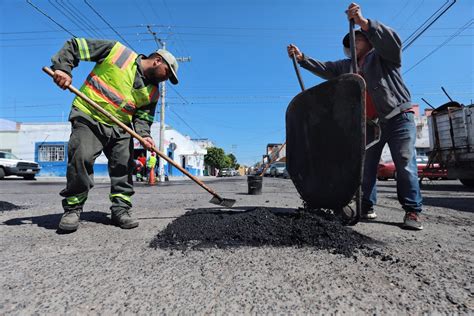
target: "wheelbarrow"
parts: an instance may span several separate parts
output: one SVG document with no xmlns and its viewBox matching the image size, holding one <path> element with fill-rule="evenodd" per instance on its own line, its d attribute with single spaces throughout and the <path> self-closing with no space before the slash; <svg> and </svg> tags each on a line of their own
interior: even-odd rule
<svg viewBox="0 0 474 316">
<path fill-rule="evenodd" d="M 293 55 L 293 60 L 298 78 L 303 91 L 294 97 L 287 108 L 286 117 L 287 166 L 290 177 L 308 209 L 331 209 L 347 225 L 354 225 L 360 220 L 361 210 L 361 186 L 366 145 L 365 91 L 366 87 L 364 79 L 358 75 L 355 55 L 354 24 L 350 20 L 350 38 L 352 57 L 352 73 L 343 75 L 305 90 Z M 374 145 L 378 141 L 372 141 L 367 147 Z"/>
</svg>

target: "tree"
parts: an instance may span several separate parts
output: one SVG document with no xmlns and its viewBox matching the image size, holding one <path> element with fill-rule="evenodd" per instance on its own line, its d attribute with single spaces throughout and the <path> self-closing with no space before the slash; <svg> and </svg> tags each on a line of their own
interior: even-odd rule
<svg viewBox="0 0 474 316">
<path fill-rule="evenodd" d="M 226 160 L 227 155 L 226 157 L 224 150 L 222 148 L 214 147 L 211 147 L 207 148 L 207 153 L 204 158 L 204 160 L 205 164 L 211 167 L 220 169 L 225 168 L 228 162 Z"/>
<path fill-rule="evenodd" d="M 204 158 L 205 164 L 211 167 L 220 169 L 227 168 L 237 169 L 240 166 L 237 163 L 237 159 L 233 153 L 226 155 L 222 148 L 215 147 L 207 148 L 207 153 Z"/>
<path fill-rule="evenodd" d="M 229 158 L 230 166 L 228 167 L 235 169 L 236 169 L 237 165 L 237 160 L 235 156 L 232 153 L 226 156 Z"/>
</svg>

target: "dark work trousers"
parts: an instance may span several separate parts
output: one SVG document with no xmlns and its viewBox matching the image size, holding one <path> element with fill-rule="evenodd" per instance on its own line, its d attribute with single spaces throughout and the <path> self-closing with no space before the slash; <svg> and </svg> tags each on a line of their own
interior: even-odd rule
<svg viewBox="0 0 474 316">
<path fill-rule="evenodd" d="M 65 211 L 80 210 L 85 202 L 89 191 L 94 185 L 93 170 L 93 166 L 96 159 L 103 151 L 108 160 L 108 170 L 111 182 L 110 199 L 112 203 L 111 209 L 112 213 L 118 213 L 131 208 L 131 197 L 134 193 L 132 180 L 133 164 L 133 142 L 131 136 L 122 129 L 117 126 L 110 126 L 80 117 L 72 120 L 72 130 L 68 146 L 67 187 L 59 193 L 65 198 L 62 202 Z"/>
</svg>

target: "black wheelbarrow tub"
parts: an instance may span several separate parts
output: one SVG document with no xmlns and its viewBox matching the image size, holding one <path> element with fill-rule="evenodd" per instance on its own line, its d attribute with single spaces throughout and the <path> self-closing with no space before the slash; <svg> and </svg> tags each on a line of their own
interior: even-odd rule
<svg viewBox="0 0 474 316">
<path fill-rule="evenodd" d="M 365 150 L 365 82 L 362 77 L 352 74 L 345 74 L 306 90 L 295 96 L 288 106 L 286 116 L 287 168 L 294 185 L 307 206 L 311 208 L 337 209 L 348 205 L 361 184 L 362 173 Z"/>
</svg>

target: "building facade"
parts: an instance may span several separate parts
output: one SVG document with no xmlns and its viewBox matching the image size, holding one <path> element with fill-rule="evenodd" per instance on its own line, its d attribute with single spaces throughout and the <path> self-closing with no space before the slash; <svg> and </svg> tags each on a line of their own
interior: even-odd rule
<svg viewBox="0 0 474 316">
<path fill-rule="evenodd" d="M 42 169 L 38 176 L 65 176 L 67 164 L 67 148 L 71 127 L 70 122 L 56 123 L 19 123 L 1 119 L 0 124 L 0 151 L 10 152 L 22 159 L 35 161 L 39 163 Z M 195 143 L 191 139 L 166 125 L 165 132 L 164 153 L 174 161 L 193 175 L 202 176 L 204 168 L 204 156 L 207 151 Z M 108 176 L 107 159 L 103 153 L 96 160 L 93 173 L 97 176 Z M 164 173 L 169 177 L 184 176 L 184 174 L 175 167 L 163 160 Z M 138 141 L 134 139 L 135 158 L 146 152 Z M 155 123 L 151 130 L 151 135 L 155 140 L 159 140 L 159 123 Z"/>
</svg>

